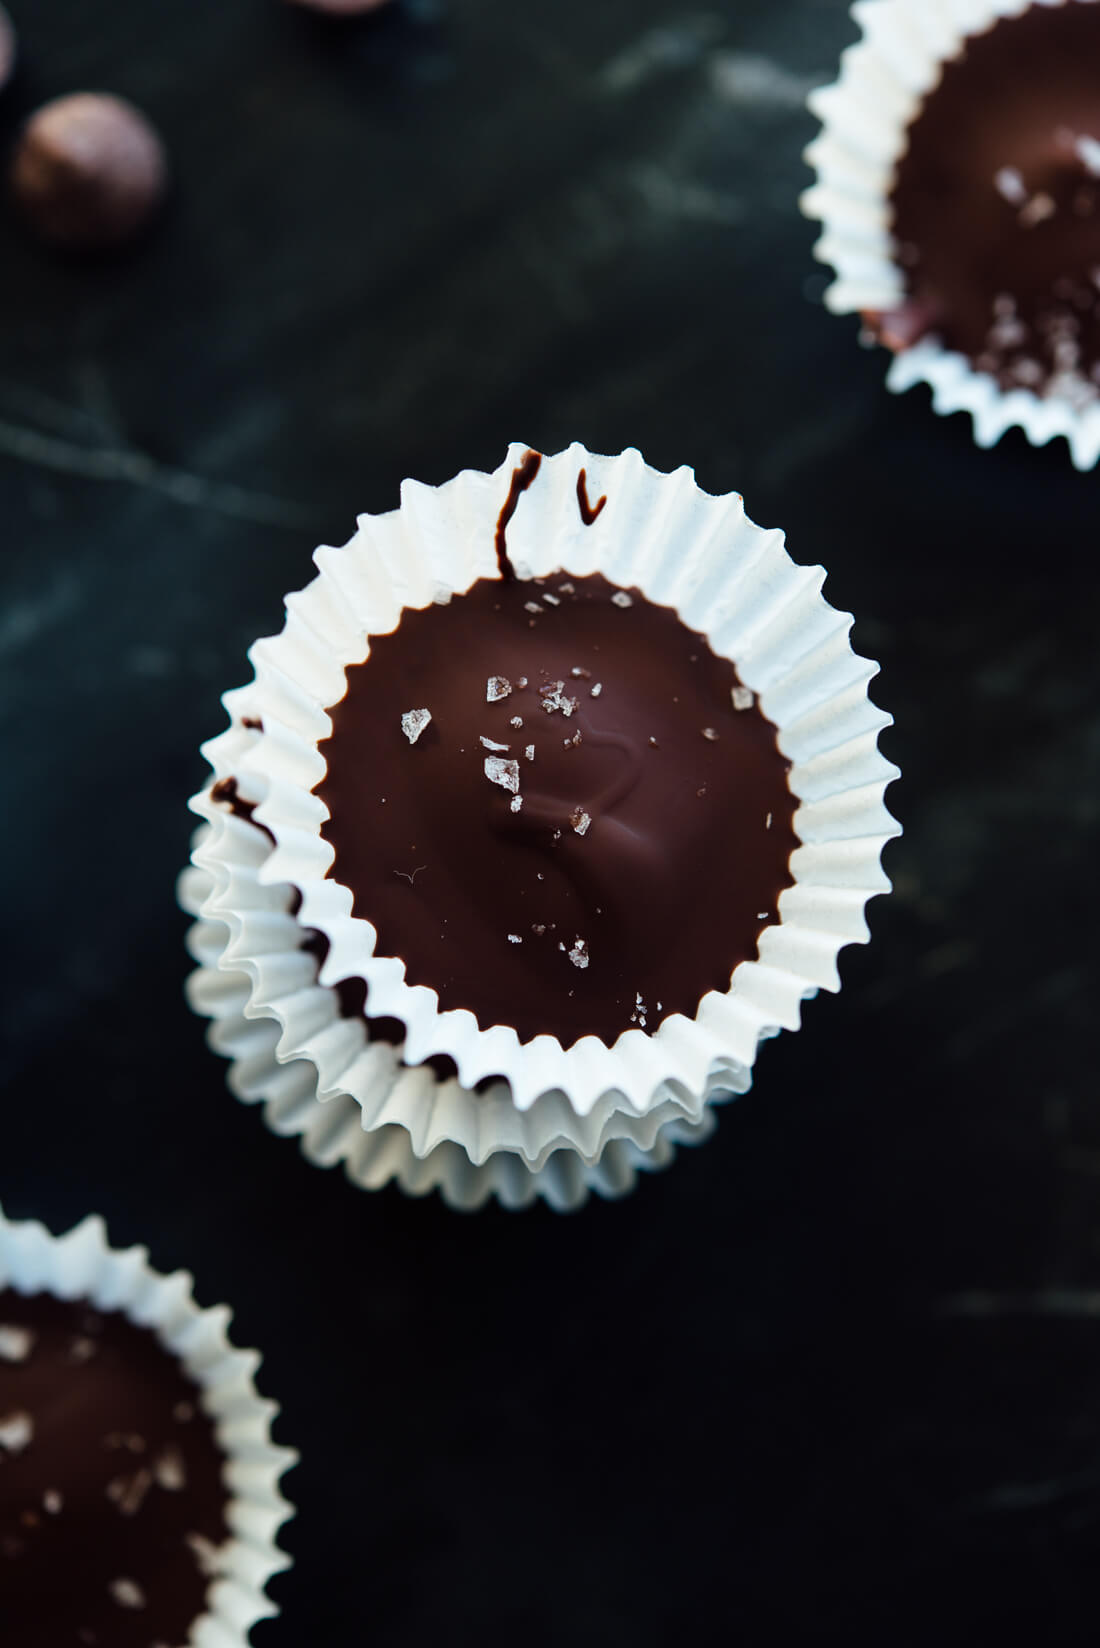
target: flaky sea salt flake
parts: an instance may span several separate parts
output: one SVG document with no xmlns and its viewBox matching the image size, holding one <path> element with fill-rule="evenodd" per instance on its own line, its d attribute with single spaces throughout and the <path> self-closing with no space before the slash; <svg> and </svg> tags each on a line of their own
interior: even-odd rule
<svg viewBox="0 0 1100 1648">
<path fill-rule="evenodd" d="M 484 768 L 485 774 L 491 782 L 514 794 L 519 791 L 519 763 L 515 760 L 506 760 L 498 756 L 485 757 Z"/>
<path fill-rule="evenodd" d="M 1037 191 L 1018 212 L 1018 222 L 1024 227 L 1030 228 L 1036 226 L 1056 213 L 1056 204 L 1052 197 L 1044 191 Z"/>
<path fill-rule="evenodd" d="M 199 1533 L 195 1532 L 185 1535 L 185 1542 L 194 1554 L 201 1572 L 208 1577 L 213 1577 L 220 1573 L 223 1565 L 222 1555 L 219 1549 L 211 1540 Z"/>
<path fill-rule="evenodd" d="M 750 688 L 740 685 L 735 685 L 731 691 L 731 700 L 734 709 L 740 711 L 752 708 L 755 702 L 755 695 Z"/>
<path fill-rule="evenodd" d="M 140 1610 L 146 1608 L 147 1602 L 145 1593 L 140 1585 L 134 1580 L 123 1577 L 110 1582 L 108 1586 L 109 1593 L 118 1606 L 131 1610 Z"/>
<path fill-rule="evenodd" d="M 34 1425 L 30 1414 L 23 1410 L 15 1410 L 0 1419 L 0 1448 L 11 1454 L 21 1453 L 32 1441 L 34 1433 Z"/>
<path fill-rule="evenodd" d="M 545 592 L 543 596 L 544 601 L 553 606 L 560 606 L 560 598 L 549 592 Z"/>
<path fill-rule="evenodd" d="M 411 710 L 402 714 L 401 719 L 402 730 L 411 744 L 415 744 L 432 719 L 431 711 L 425 707 Z"/>
<path fill-rule="evenodd" d="M 50 1515 L 57 1515 L 62 1511 L 64 1501 L 62 1495 L 57 1489 L 48 1489 L 43 1492 L 42 1501 L 43 1509 Z"/>
<path fill-rule="evenodd" d="M 508 942 L 514 944 L 518 944 L 522 943 L 522 939 L 520 935 L 512 934 L 507 934 Z"/>
<path fill-rule="evenodd" d="M 33 1347 L 35 1336 L 28 1328 L 14 1324 L 0 1324 L 0 1361 L 4 1361 L 16 1363 L 25 1361 Z"/>
<path fill-rule="evenodd" d="M 480 742 L 484 748 L 494 752 L 506 752 L 511 748 L 508 744 L 494 741 L 481 734 Z"/>
<path fill-rule="evenodd" d="M 1019 171 L 1015 167 L 1004 166 L 996 172 L 993 179 L 994 186 L 999 194 L 1010 204 L 1017 206 L 1022 205 L 1027 197 L 1026 185 Z"/>
<path fill-rule="evenodd" d="M 592 821 L 591 817 L 584 809 L 577 807 L 570 815 L 570 823 L 575 832 L 580 836 L 584 836 L 590 828 Z"/>
<path fill-rule="evenodd" d="M 520 812 L 522 807 L 522 797 L 517 793 L 512 799 L 510 805 L 510 811 L 514 814 Z"/>
<path fill-rule="evenodd" d="M 510 695 L 512 691 L 512 685 L 507 678 L 500 676 L 488 677 L 486 701 L 490 703 L 499 701 Z"/>
<path fill-rule="evenodd" d="M 1094 177 L 1100 177 L 1100 141 L 1089 135 L 1082 135 L 1077 138 L 1074 146 L 1078 157 L 1088 172 Z"/>
<path fill-rule="evenodd" d="M 534 761 L 535 757 L 535 744 L 527 744 L 525 751 L 525 756 L 528 761 Z"/>
<path fill-rule="evenodd" d="M 509 723 L 513 728 L 518 729 L 522 728 L 523 724 L 523 720 L 521 716 L 517 715 L 511 718 Z"/>
<path fill-rule="evenodd" d="M 701 729 L 703 738 L 708 741 L 717 741 L 719 736 L 715 728 L 707 726 Z"/>
<path fill-rule="evenodd" d="M 633 603 L 633 598 L 625 591 L 619 590 L 611 595 L 611 603 L 622 609 L 626 609 L 632 607 Z"/>
<path fill-rule="evenodd" d="M 183 1455 L 180 1449 L 173 1444 L 167 1444 L 159 1452 L 154 1462 L 153 1468 L 157 1485 L 163 1490 L 173 1492 L 182 1491 L 186 1485 L 186 1469 Z"/>
<path fill-rule="evenodd" d="M 589 964 L 589 955 L 586 941 L 582 938 L 578 937 L 568 953 L 570 961 L 579 969 L 586 969 Z"/>
<path fill-rule="evenodd" d="M 542 613 L 544 609 L 538 602 L 528 601 L 524 603 L 525 610 L 529 613 L 537 615 Z"/>
<path fill-rule="evenodd" d="M 603 689 L 602 684 L 603 683 L 597 682 L 590 688 L 590 696 L 597 699 L 601 694 Z"/>
</svg>

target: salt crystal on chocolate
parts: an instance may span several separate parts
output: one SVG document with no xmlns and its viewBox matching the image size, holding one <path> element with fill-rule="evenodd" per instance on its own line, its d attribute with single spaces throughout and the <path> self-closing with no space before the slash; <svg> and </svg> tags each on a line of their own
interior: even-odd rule
<svg viewBox="0 0 1100 1648">
<path fill-rule="evenodd" d="M 34 1433 L 34 1426 L 30 1414 L 23 1410 L 17 1410 L 8 1414 L 0 1420 L 0 1448 L 10 1454 L 19 1454 L 31 1443 Z"/>
<path fill-rule="evenodd" d="M 34 1337 L 30 1330 L 14 1324 L 0 1324 L 0 1361 L 21 1362 L 27 1358 L 33 1345 Z"/>
<path fill-rule="evenodd" d="M 1011 204 L 1019 206 L 1027 199 L 1027 191 L 1022 176 L 1016 168 L 1007 166 L 999 169 L 994 178 L 994 186 L 1004 199 Z"/>
<path fill-rule="evenodd" d="M 402 714 L 401 719 L 402 730 L 408 739 L 410 744 L 415 744 L 432 719 L 431 711 L 426 708 L 420 708 L 411 710 Z"/>
<path fill-rule="evenodd" d="M 497 755 L 485 758 L 484 765 L 485 775 L 495 784 L 514 794 L 519 790 L 519 764 L 517 760 L 505 760 Z"/>
<path fill-rule="evenodd" d="M 147 1608 L 147 1598 L 143 1588 L 132 1579 L 123 1577 L 112 1581 L 108 1588 L 113 1599 L 119 1606 L 129 1610 L 141 1610 Z"/>
</svg>

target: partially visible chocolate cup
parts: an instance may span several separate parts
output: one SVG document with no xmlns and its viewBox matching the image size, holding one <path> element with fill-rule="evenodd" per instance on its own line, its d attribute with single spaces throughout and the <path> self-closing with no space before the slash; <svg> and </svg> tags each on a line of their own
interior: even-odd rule
<svg viewBox="0 0 1100 1648">
<path fill-rule="evenodd" d="M 163 144 L 147 118 L 131 104 L 110 94 L 86 92 L 57 99 L 38 110 L 23 128 L 12 162 L 10 184 L 15 201 L 39 238 L 58 248 L 73 251 L 104 251 L 125 245 L 148 227 L 163 199 L 167 181 L 167 163 Z"/>
<path fill-rule="evenodd" d="M 877 731 L 890 720 L 866 698 L 873 668 L 848 647 L 849 620 L 820 598 L 821 569 L 795 567 L 777 534 L 753 526 L 739 497 L 707 498 L 687 471 L 659 475 L 634 452 L 601 459 L 576 446 L 549 459 L 516 446 L 494 475 L 465 473 L 441 489 L 406 484 L 400 511 L 363 520 L 350 545 L 317 552 L 318 578 L 289 602 L 286 631 L 252 648 L 255 683 L 225 699 L 234 724 L 206 748 L 214 779 L 192 804 L 208 825 L 194 861 L 209 877 L 200 912 L 228 934 L 214 968 L 248 980 L 243 1015 L 277 1024 L 277 1059 L 289 1068 L 312 1063 L 321 1102 L 357 1105 L 366 1133 L 403 1127 L 420 1162 L 442 1144 L 458 1145 L 476 1167 L 509 1152 L 537 1170 L 556 1149 L 596 1162 L 612 1128 L 668 1118 L 700 1123 L 711 1098 L 747 1087 L 759 1040 L 797 1022 L 802 998 L 839 983 L 835 956 L 844 943 L 866 939 L 865 900 L 888 887 L 878 857 L 896 827 L 882 801 L 894 770 L 877 751 Z M 383 714 L 378 730 L 352 734 L 349 763 L 332 758 L 361 683 Z M 435 914 L 454 949 L 454 980 L 443 977 L 436 937 L 399 930 L 403 903 L 418 921 Z M 728 925 L 729 953 L 693 984 L 694 954 L 662 971 L 679 944 L 703 953 Z M 756 793 L 749 723 L 777 762 L 772 802 Z M 750 869 L 749 821 L 761 840 L 787 844 L 762 880 Z M 355 818 L 376 857 L 374 892 L 352 862 Z M 478 815 L 499 844 L 488 867 L 465 849 Z M 652 783 L 663 796 L 665 854 L 638 799 Z M 250 880 L 222 846 L 244 831 L 257 855 Z M 671 676 L 655 626 L 659 608 L 684 652 Z M 491 962 L 461 915 L 464 898 L 497 947 Z M 281 924 L 261 913 L 257 887 L 283 887 Z M 751 892 L 743 939 L 724 901 Z M 400 661 L 402 645 L 427 625 L 438 633 Z M 739 800 L 722 786 L 743 761 L 746 780 Z M 680 888 L 680 928 L 666 924 L 665 902 Z M 448 838 L 423 836 L 435 816 L 449 823 Z M 708 819 L 724 830 L 725 860 L 708 833 Z M 338 993 L 355 987 L 356 1011 L 342 1012 Z M 404 803 L 424 784 L 418 823 Z M 329 836 L 341 818 L 353 837 Z"/>
<path fill-rule="evenodd" d="M 803 210 L 823 223 L 815 254 L 836 271 L 824 301 L 836 313 L 860 313 L 868 336 L 893 351 L 887 384 L 896 391 L 927 382 L 937 413 L 969 412 L 977 445 L 990 446 L 1014 426 L 1036 445 L 1064 436 L 1076 467 L 1090 469 L 1100 457 L 1100 102 L 1094 66 L 1100 54 L 1100 6 L 1089 0 L 952 0 L 933 8 L 918 0 L 871 0 L 853 7 L 864 37 L 844 54 L 838 80 L 809 99 L 823 129 L 806 153 L 818 179 L 802 198 Z"/>
<path fill-rule="evenodd" d="M 269 1578 L 289 1565 L 274 1538 L 291 1513 L 278 1481 L 297 1456 L 269 1439 L 275 1405 L 258 1397 L 253 1381 L 259 1357 L 230 1346 L 226 1309 L 199 1310 L 187 1274 L 157 1275 L 142 1249 L 112 1250 L 100 1220 L 87 1219 L 61 1238 L 37 1223 L 10 1221 L 0 1214 L 0 1604 L 5 1641 L 144 1648 L 151 1643 L 210 1643 L 245 1648 L 253 1624 L 277 1611 L 263 1593 Z"/>
</svg>

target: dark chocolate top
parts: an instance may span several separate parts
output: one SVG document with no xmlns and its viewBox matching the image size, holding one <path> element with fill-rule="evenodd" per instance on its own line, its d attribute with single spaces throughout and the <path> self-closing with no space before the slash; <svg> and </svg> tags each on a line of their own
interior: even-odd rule
<svg viewBox="0 0 1100 1648">
<path fill-rule="evenodd" d="M 121 1316 L 43 1294 L 25 1297 L 9 1289 L 0 1291 L 0 1642 L 9 1648 L 179 1648 L 204 1608 L 217 1550 L 228 1538 L 222 1455 L 195 1385 L 152 1333 Z"/>
<path fill-rule="evenodd" d="M 355 913 L 376 926 L 378 954 L 402 957 L 408 982 L 435 988 L 442 1008 L 468 1008 L 483 1026 L 512 1025 L 524 1041 L 549 1032 L 568 1045 L 589 1032 L 610 1043 L 631 1026 L 652 1031 L 670 1013 L 693 1015 L 706 991 L 728 989 L 733 968 L 757 954 L 758 934 L 775 917 L 779 892 L 791 882 L 794 801 L 774 730 L 733 669 L 671 611 L 602 578 L 560 575 L 534 581 L 483 579 L 448 604 L 404 612 L 396 631 L 371 638 L 368 660 L 347 670 L 346 696 L 332 709 L 333 734 L 322 746 L 329 768 L 317 791 L 331 814 L 323 833 L 336 852 L 331 874 L 352 890 Z"/>
<path fill-rule="evenodd" d="M 930 332 L 1008 387 L 1025 387 L 1088 405 L 1100 392 L 1100 5 L 1071 0 L 1059 6 L 1037 5 L 969 40 L 962 55 L 945 66 L 940 84 L 930 93 L 913 124 L 892 194 L 896 257 L 906 273 L 908 300 L 893 314 L 871 318 L 892 347 L 904 347 Z"/>
</svg>

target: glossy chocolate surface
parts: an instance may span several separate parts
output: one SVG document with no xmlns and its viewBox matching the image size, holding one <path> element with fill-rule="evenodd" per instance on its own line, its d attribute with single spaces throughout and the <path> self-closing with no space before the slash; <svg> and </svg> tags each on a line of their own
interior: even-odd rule
<svg viewBox="0 0 1100 1648">
<path fill-rule="evenodd" d="M 219 1549 L 228 1537 L 222 1455 L 195 1385 L 150 1331 L 121 1316 L 43 1294 L 25 1297 L 9 1289 L 0 1291 L 0 1642 L 9 1648 L 179 1648 L 203 1610 Z"/>
<path fill-rule="evenodd" d="M 948 65 L 914 121 L 892 195 L 896 256 L 906 272 L 908 297 L 900 309 L 876 322 L 882 339 L 897 349 L 930 332 L 1002 383 L 1090 405 L 1100 391 L 1100 6 L 1078 0 L 1057 6 L 1037 6 L 968 40 L 964 53 Z"/>
<path fill-rule="evenodd" d="M 404 613 L 396 631 L 372 638 L 369 659 L 347 671 L 347 695 L 332 711 L 333 736 L 321 746 L 329 769 L 318 790 L 331 815 L 323 830 L 336 855 L 331 874 L 353 890 L 355 913 L 377 927 L 379 954 L 401 956 L 408 981 L 436 989 L 442 1008 L 469 1008 L 483 1027 L 507 1023 L 525 1040 L 547 1031 L 568 1044 L 589 1033 L 610 1043 L 631 1026 L 652 1031 L 670 1013 L 693 1015 L 706 991 L 727 989 L 734 966 L 751 956 L 790 876 L 795 803 L 773 729 L 727 662 L 672 612 L 602 578 L 559 575 L 532 581 L 481 580 L 448 604 Z"/>
</svg>

